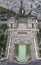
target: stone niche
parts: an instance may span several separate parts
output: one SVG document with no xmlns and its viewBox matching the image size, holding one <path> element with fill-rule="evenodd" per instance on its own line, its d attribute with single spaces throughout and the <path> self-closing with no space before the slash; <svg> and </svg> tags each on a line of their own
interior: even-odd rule
<svg viewBox="0 0 41 65">
<path fill-rule="evenodd" d="M 23 23 L 19 23 L 18 26 L 19 29 L 27 29 L 27 25 Z"/>
</svg>

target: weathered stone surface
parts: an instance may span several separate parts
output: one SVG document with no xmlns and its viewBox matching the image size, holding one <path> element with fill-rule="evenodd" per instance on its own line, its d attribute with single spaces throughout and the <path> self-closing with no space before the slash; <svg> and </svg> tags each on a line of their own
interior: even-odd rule
<svg viewBox="0 0 41 65">
<path fill-rule="evenodd" d="M 16 12 L 19 12 L 20 5 L 20 1 L 22 0 L 0 0 L 0 6 L 1 6 L 8 9 L 12 10 Z M 41 3 L 40 2 L 39 0 L 23 0 L 23 6 L 27 14 L 29 8 L 30 11 L 31 8 L 31 4 L 33 8 L 34 8 Z M 36 3 L 37 3 L 37 4 L 36 5 Z"/>
</svg>

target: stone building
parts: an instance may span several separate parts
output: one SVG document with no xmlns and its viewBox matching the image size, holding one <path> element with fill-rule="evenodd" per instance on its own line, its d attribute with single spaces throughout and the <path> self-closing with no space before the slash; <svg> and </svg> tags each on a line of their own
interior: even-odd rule
<svg viewBox="0 0 41 65">
<path fill-rule="evenodd" d="M 30 18 L 28 20 L 21 19 L 17 20 L 13 17 L 6 21 L 0 21 L 0 24 L 5 24 L 6 23 L 8 25 L 9 28 L 8 28 L 8 32 L 7 33 L 8 33 L 7 49 L 8 51 L 6 51 L 7 55 L 6 57 L 7 57 L 7 59 L 9 59 L 10 61 L 14 61 L 16 58 L 18 61 L 20 61 L 20 62 L 24 62 L 25 59 L 26 59 L 25 63 L 30 58 L 31 61 L 35 61 L 36 59 L 38 59 L 37 46 L 36 46 L 36 35 L 38 30 L 39 31 L 39 29 L 38 29 L 38 23 L 37 20 L 35 18 Z M 27 59 L 28 56 L 26 56 L 26 53 L 27 51 L 30 51 L 30 54 L 28 52 L 29 58 Z M 30 50 L 28 50 L 26 49 L 28 46 L 26 47 L 25 45 L 29 45 L 29 48 Z M 18 49 L 17 49 L 17 51 L 16 51 L 16 45 Z M 18 55 L 16 55 L 16 52 L 17 52 Z M 22 45 L 23 45 L 23 48 L 22 48 Z M 21 52 L 24 52 L 24 53 L 21 53 Z M 22 51 L 22 49 L 24 50 Z M 20 55 L 21 54 L 21 56 Z M 18 56 L 19 55 L 19 57 Z M 19 46 L 20 46 L 20 47 Z M 26 47 L 26 48 L 25 48 Z M 18 51 L 18 52 L 17 52 Z M 25 51 L 25 52 L 24 52 Z M 25 58 L 24 58 L 25 57 Z"/>
<path fill-rule="evenodd" d="M 37 45 L 37 41 L 36 37 L 38 30 L 39 32 L 38 25 L 39 24 L 36 18 L 34 17 L 24 18 L 26 17 L 18 17 L 18 19 L 15 18 L 17 17 L 11 17 L 9 20 L 5 21 L 0 21 L 0 24 L 7 24 L 8 28 L 6 33 L 8 34 L 8 37 L 6 49 L 6 57 L 9 61 L 13 61 L 17 62 L 15 61 L 23 63 L 25 62 L 39 60 L 37 59 L 41 59 L 41 58 L 39 58 L 38 54 L 38 50 L 37 47 L 38 49 Z M 20 5 L 21 10 L 20 8 L 19 13 L 22 15 L 24 15 L 26 11 L 25 10 L 23 7 L 24 7 L 22 3 L 22 0 L 21 2 L 21 7 Z M 24 11 L 25 11 L 25 12 L 24 13 Z"/>
</svg>

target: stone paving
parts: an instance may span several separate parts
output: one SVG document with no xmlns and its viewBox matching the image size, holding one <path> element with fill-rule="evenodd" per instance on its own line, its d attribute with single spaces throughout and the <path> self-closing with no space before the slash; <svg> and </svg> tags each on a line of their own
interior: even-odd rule
<svg viewBox="0 0 41 65">
<path fill-rule="evenodd" d="M 20 64 L 13 62 L 12 63 L 8 61 L 3 61 L 5 62 L 1 62 L 0 65 L 41 65 L 41 61 L 37 61 L 31 62 L 24 64 Z"/>
</svg>

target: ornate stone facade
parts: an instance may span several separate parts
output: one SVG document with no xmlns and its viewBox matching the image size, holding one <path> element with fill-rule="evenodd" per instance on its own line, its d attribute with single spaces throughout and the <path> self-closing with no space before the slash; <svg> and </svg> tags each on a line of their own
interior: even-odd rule
<svg viewBox="0 0 41 65">
<path fill-rule="evenodd" d="M 37 30 L 38 31 L 37 24 L 39 23 L 36 20 L 32 20 L 30 19 L 25 21 L 25 20 L 17 20 L 16 22 L 12 19 L 12 22 L 10 21 L 7 24 L 9 26 L 9 29 L 8 30 L 9 47 L 8 47 L 8 53 L 7 56 L 10 61 L 14 61 L 14 44 L 16 43 L 17 40 L 19 42 L 19 41 L 23 41 L 23 42 L 29 41 L 30 47 L 31 48 L 31 60 L 34 61 L 37 59 L 37 49 L 36 49 L 36 42 L 35 39 L 36 39 Z M 15 23 L 16 23 L 16 26 L 15 26 Z M 18 23 L 18 25 L 17 24 Z M 14 22 L 13 21 L 14 21 Z M 29 22 L 30 21 L 30 22 Z M 17 22 L 17 23 L 16 22 Z M 26 25 L 26 26 L 25 26 Z M 21 28 L 22 27 L 22 28 Z M 20 44 L 20 43 L 19 44 Z"/>
</svg>

